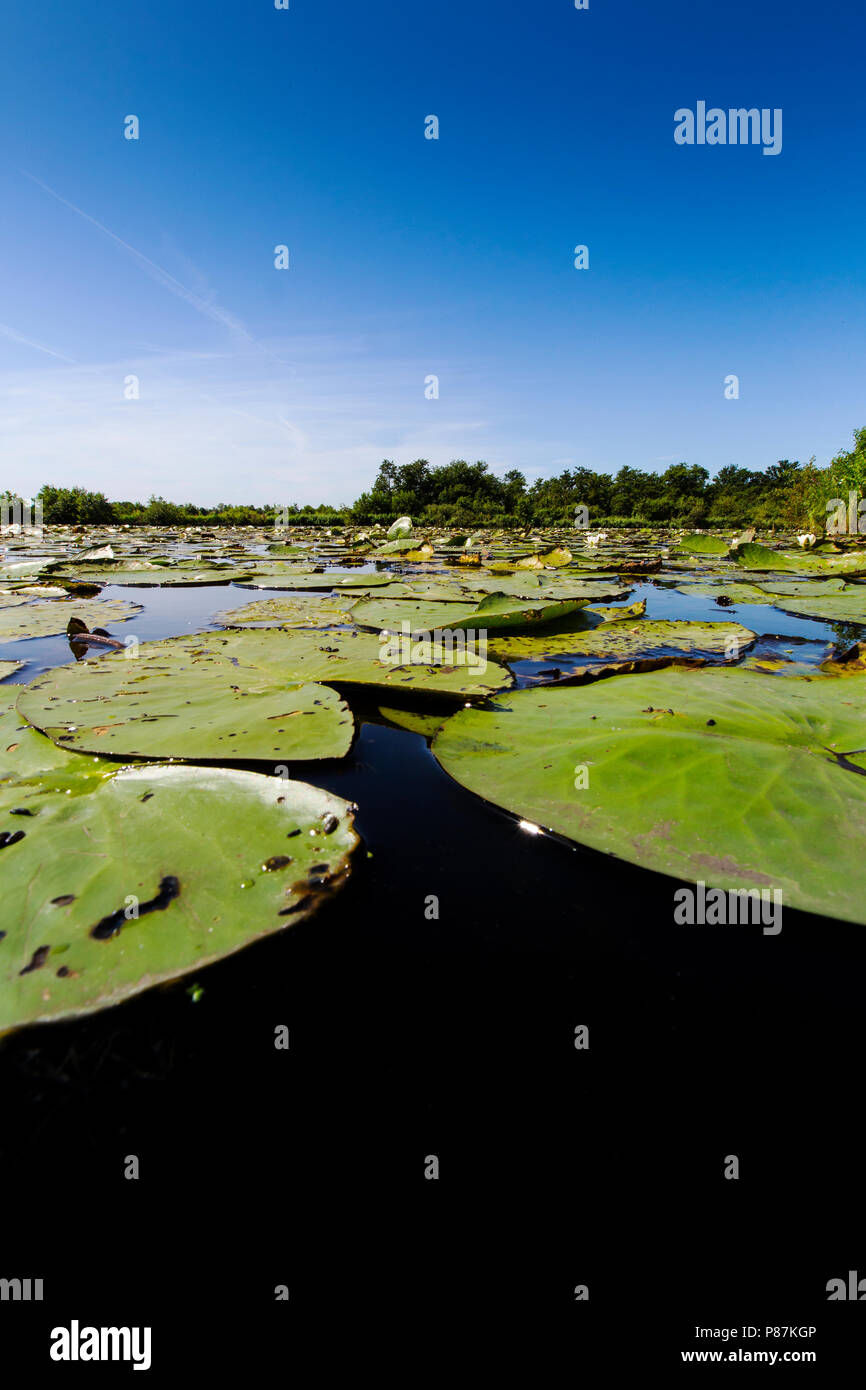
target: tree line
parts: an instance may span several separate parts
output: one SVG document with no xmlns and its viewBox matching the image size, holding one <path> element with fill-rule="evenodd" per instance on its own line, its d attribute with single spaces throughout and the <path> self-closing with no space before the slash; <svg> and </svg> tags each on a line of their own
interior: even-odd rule
<svg viewBox="0 0 866 1390">
<path fill-rule="evenodd" d="M 847 498 L 851 489 L 866 493 L 866 427 L 855 431 L 853 448 L 839 453 L 826 468 L 783 459 L 759 471 L 727 465 L 713 477 L 701 466 L 679 462 L 658 473 L 625 466 L 612 475 L 582 467 L 529 483 L 517 468 L 497 477 L 483 461 L 456 460 L 436 468 L 423 458 L 403 465 L 384 459 L 372 484 L 354 503 L 340 506 L 246 505 L 222 503 L 208 508 L 152 496 L 147 502 L 111 501 L 101 492 L 44 485 L 37 495 L 44 523 L 212 527 L 227 526 L 273 527 L 276 520 L 288 525 L 386 525 L 405 514 L 419 527 L 550 527 L 572 525 L 578 508 L 586 508 L 591 525 L 669 525 L 693 528 L 763 527 L 820 527 L 825 523 L 827 503 L 835 496 Z M 8 490 L 2 497 L 8 504 L 20 500 Z"/>
</svg>

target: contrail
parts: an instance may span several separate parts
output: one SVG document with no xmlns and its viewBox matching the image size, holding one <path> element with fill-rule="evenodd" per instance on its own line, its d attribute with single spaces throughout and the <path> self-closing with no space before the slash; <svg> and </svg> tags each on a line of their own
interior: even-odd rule
<svg viewBox="0 0 866 1390">
<path fill-rule="evenodd" d="M 76 359 L 70 357 L 48 346 L 26 337 L 4 324 L 0 324 L 0 334 L 15 342 L 31 347 L 66 362 L 77 365 Z"/>
<path fill-rule="evenodd" d="M 143 269 L 172 293 L 186 302 L 206 317 L 226 328 L 237 338 L 249 344 L 259 345 L 241 322 L 230 313 L 202 298 L 190 290 L 167 271 L 86 212 L 65 198 L 49 186 L 25 170 L 19 170 L 22 174 L 55 199 L 101 231 L 133 256 Z"/>
</svg>

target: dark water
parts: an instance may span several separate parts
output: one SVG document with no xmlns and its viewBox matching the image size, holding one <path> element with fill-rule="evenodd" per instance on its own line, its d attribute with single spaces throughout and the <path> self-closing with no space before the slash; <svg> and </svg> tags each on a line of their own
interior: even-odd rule
<svg viewBox="0 0 866 1390">
<path fill-rule="evenodd" d="M 428 1319 L 478 1312 L 561 1321 L 580 1342 L 631 1332 L 648 1351 L 691 1346 L 694 1322 L 820 1325 L 826 1366 L 857 1309 L 826 1303 L 826 1280 L 865 1266 L 862 1125 L 863 929 L 786 910 L 782 934 L 766 938 L 757 927 L 676 927 L 672 922 L 672 881 L 545 835 L 532 835 L 448 779 L 420 737 L 379 723 L 375 699 L 351 694 L 360 729 L 351 754 L 341 762 L 293 766 L 293 773 L 357 802 L 363 847 L 348 885 L 317 916 L 201 972 L 198 1003 L 184 981 L 87 1020 L 24 1031 L 0 1043 L 0 1200 L 16 1214 L 5 1235 L 4 1263 L 81 1286 L 81 1317 L 106 1322 L 106 1286 L 132 1288 L 139 1323 L 151 1319 L 176 1346 L 180 1369 L 196 1370 L 187 1318 L 203 1306 L 211 1323 L 249 1318 L 258 1346 L 278 1350 L 288 1315 L 298 1336 L 324 1308 L 334 1322 L 363 1311 L 385 1334 L 399 1313 Z M 104 589 L 145 605 L 143 615 L 112 630 L 148 639 L 203 629 L 215 611 L 269 595 L 266 590 Z M 763 608 L 726 608 L 647 585 L 629 597 L 648 597 L 648 617 L 731 617 L 760 631 L 832 641 L 832 629 Z M 71 658 L 65 638 L 14 644 L 29 661 L 19 680 Z M 273 1319 L 273 1286 L 290 1285 L 290 1310 Z M 139 1155 L 142 1180 L 123 1180 L 125 1155 Z M 273 1049 L 276 1025 L 290 1027 L 290 1051 Z M 740 1181 L 722 1178 L 728 1154 L 740 1156 Z M 440 1181 L 424 1180 L 425 1157 L 438 1155 Z M 593 1324 L 572 1291 L 589 1284 Z M 589 1027 L 589 1051 L 574 1049 L 577 1026 Z M 439 897 L 439 920 L 424 917 L 429 895 Z"/>
</svg>

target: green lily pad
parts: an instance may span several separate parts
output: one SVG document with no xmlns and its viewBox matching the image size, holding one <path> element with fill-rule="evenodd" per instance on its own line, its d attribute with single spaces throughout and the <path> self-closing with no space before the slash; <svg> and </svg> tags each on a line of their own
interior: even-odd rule
<svg viewBox="0 0 866 1390">
<path fill-rule="evenodd" d="M 0 640 L 9 641 L 49 636 L 65 632 L 70 618 L 76 617 L 82 620 L 88 628 L 103 627 L 126 621 L 142 612 L 142 606 L 123 600 L 99 600 L 85 601 L 64 599 L 39 601 L 9 609 L 0 609 Z"/>
<path fill-rule="evenodd" d="M 294 681 L 275 666 L 266 671 L 235 650 L 236 662 L 219 648 L 220 634 L 201 639 L 181 638 L 141 645 L 134 660 L 121 653 L 55 668 L 20 689 L 18 712 L 64 748 L 122 758 L 284 761 L 342 757 L 351 745 L 353 730 L 352 714 L 334 691 L 310 682 Z"/>
<path fill-rule="evenodd" d="M 644 656 L 658 657 L 699 654 L 716 656 L 728 652 L 734 660 L 756 640 L 755 632 L 737 623 L 672 620 L 649 620 L 640 617 L 604 622 L 589 630 L 550 634 L 515 635 L 490 639 L 487 650 L 495 659 L 503 661 L 534 660 L 566 656 L 589 664 L 625 661 Z"/>
<path fill-rule="evenodd" d="M 26 663 L 21 661 L 0 660 L 0 681 L 5 680 L 7 677 L 23 667 Z"/>
<path fill-rule="evenodd" d="M 1 849 L 4 877 L 3 937 L 0 941 L 0 1030 L 91 1013 L 219 959 L 311 915 L 322 898 L 345 880 L 358 839 L 352 828 L 352 807 L 340 798 L 300 782 L 238 770 L 148 766 L 106 774 L 82 763 L 69 793 L 24 783 L 0 788 L 0 823 L 20 839 L 6 840 Z"/>
<path fill-rule="evenodd" d="M 591 580 L 569 572 L 548 575 L 527 572 L 520 575 L 508 576 L 489 576 L 482 574 L 461 576 L 462 588 L 473 592 L 504 593 L 513 597 L 549 601 L 580 599 L 595 602 L 625 598 L 631 591 L 631 586 L 621 585 L 614 579 Z"/>
<path fill-rule="evenodd" d="M 760 583 L 757 587 L 772 597 L 777 595 L 788 596 L 809 597 L 844 592 L 848 587 L 843 577 L 823 579 L 811 579 L 788 581 L 776 581 L 772 585 Z"/>
<path fill-rule="evenodd" d="M 431 748 L 445 770 L 466 788 L 527 820 L 586 845 L 681 880 L 702 881 L 723 889 L 781 889 L 784 905 L 856 922 L 866 922 L 866 776 L 863 715 L 866 675 L 854 675 L 844 680 L 777 680 L 760 672 L 707 667 L 692 671 L 671 669 L 644 675 L 615 676 L 598 686 L 527 690 L 498 695 L 493 709 L 461 709 L 442 728 Z M 575 766 L 588 768 L 588 785 L 575 790 Z M 832 853 L 815 853 L 815 846 L 832 846 Z"/>
<path fill-rule="evenodd" d="M 179 565 L 159 565 L 148 562 L 110 562 L 79 565 L 72 563 L 51 570 L 50 578 L 68 584 L 74 583 L 136 587 L 200 587 L 225 584 L 248 578 L 252 565 L 244 569 L 216 567 L 188 568 Z"/>
<path fill-rule="evenodd" d="M 780 595 L 776 599 L 776 605 L 786 612 L 805 618 L 811 618 L 821 621 L 851 623 L 866 625 L 866 585 L 852 585 L 842 593 L 814 597 L 790 598 Z"/>
<path fill-rule="evenodd" d="M 675 585 L 676 591 L 690 597 L 707 597 L 715 600 L 720 598 L 727 599 L 733 604 L 748 604 L 758 606 L 771 606 L 773 602 L 772 595 L 766 590 L 744 581 L 731 580 L 722 583 L 706 582 L 685 582 Z"/>
<path fill-rule="evenodd" d="M 418 713 L 391 707 L 379 706 L 379 714 L 391 723 L 407 731 L 432 738 L 441 727 L 446 717 L 441 714 L 434 714 Z"/>
<path fill-rule="evenodd" d="M 453 698 L 480 697 L 514 684 L 509 670 L 471 649 L 460 651 L 456 643 L 404 643 L 402 637 L 387 640 L 371 633 L 362 632 L 249 629 L 244 631 L 207 635 L 208 647 L 243 665 L 260 669 L 271 677 L 342 684 L 356 684 L 402 691 L 417 690 Z M 189 639 L 170 639 L 158 645 L 164 648 Z"/>
<path fill-rule="evenodd" d="M 324 628 L 336 625 L 344 625 L 348 623 L 347 613 L 354 599 L 335 597 L 325 593 L 312 593 L 257 600 L 237 608 L 221 611 L 215 614 L 214 621 L 226 627 L 241 628 L 255 626 L 278 627 Z"/>
<path fill-rule="evenodd" d="M 27 586 L 22 588 L 0 590 L 0 609 L 19 606 L 30 603 L 39 598 L 63 598 L 67 597 L 65 589 L 60 588 Z"/>
<path fill-rule="evenodd" d="M 394 583 L 394 576 L 389 573 L 363 573 L 332 570 L 323 572 L 299 571 L 295 573 L 279 573 L 257 570 L 238 583 L 239 587 L 300 590 L 310 589 L 327 591 L 345 588 L 354 589 L 366 589 Z"/>
<path fill-rule="evenodd" d="M 678 548 L 689 553 L 704 555 L 728 555 L 730 548 L 729 543 L 716 536 L 694 533 L 683 538 L 679 543 Z"/>
<path fill-rule="evenodd" d="M 359 600 L 349 611 L 350 619 L 359 626 L 385 632 L 433 632 L 443 630 L 496 630 L 537 626 L 555 621 L 570 614 L 586 604 L 586 599 L 551 602 L 536 600 L 517 600 L 504 594 L 493 593 L 486 596 L 477 603 L 462 604 L 451 602 L 444 606 L 431 603 L 396 600 Z"/>
<path fill-rule="evenodd" d="M 776 550 L 757 544 L 746 544 L 737 550 L 736 559 L 744 568 L 752 570 L 787 571 L 819 577 L 830 577 L 842 575 L 855 576 L 866 575 L 866 551 L 859 554 L 820 555 L 813 552 L 796 552 Z"/>
</svg>

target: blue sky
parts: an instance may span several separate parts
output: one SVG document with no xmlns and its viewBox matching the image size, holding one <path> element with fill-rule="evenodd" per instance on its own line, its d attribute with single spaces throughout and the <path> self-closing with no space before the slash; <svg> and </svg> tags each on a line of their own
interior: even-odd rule
<svg viewBox="0 0 866 1390">
<path fill-rule="evenodd" d="M 866 420 L 866 115 L 862 98 L 863 4 L 734 0 L 722 7 L 689 0 L 595 0 L 582 12 L 569 0 L 365 0 L 295 0 L 282 12 L 269 0 L 154 0 L 131 6 L 113 0 L 50 1 L 6 7 L 0 70 L 0 484 L 31 496 L 42 482 L 85 485 L 119 498 L 271 502 L 350 501 L 370 484 L 380 460 L 484 458 L 497 473 L 518 466 L 530 480 L 571 467 L 660 469 L 681 459 L 715 470 L 729 463 L 761 469 L 781 457 L 828 460 Z M 707 105 L 783 109 L 783 152 L 766 158 L 759 147 L 675 145 L 674 111 Z M 574 245 L 589 246 L 590 270 L 574 270 Z M 123 139 L 126 115 L 140 117 L 140 140 Z M 274 269 L 275 245 L 290 247 L 290 269 Z M 139 376 L 140 400 L 124 400 L 124 379 Z M 740 399 L 725 400 L 726 375 L 740 377 Z M 423 138 L 428 114 L 440 118 L 439 141 Z M 425 399 L 424 379 L 439 376 L 439 400 Z"/>
</svg>

